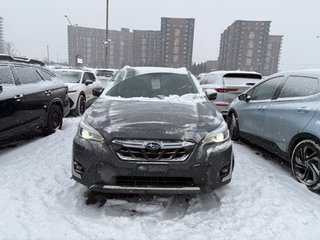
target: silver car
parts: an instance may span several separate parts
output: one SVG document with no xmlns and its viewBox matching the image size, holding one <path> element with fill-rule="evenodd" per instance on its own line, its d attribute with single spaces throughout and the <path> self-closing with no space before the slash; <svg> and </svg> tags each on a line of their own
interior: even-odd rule
<svg viewBox="0 0 320 240">
<path fill-rule="evenodd" d="M 231 103 L 227 118 L 231 137 L 235 140 L 241 137 L 245 138 L 291 162 L 291 167 L 294 177 L 300 182 L 304 184 L 311 190 L 316 191 L 320 189 L 320 81 L 320 70 L 299 70 L 301 71 L 284 72 L 273 75 L 245 92 Z"/>
<path fill-rule="evenodd" d="M 213 89 L 217 91 L 217 98 L 214 102 L 214 104 L 219 111 L 225 116 L 227 113 L 229 108 L 229 104 L 240 94 L 251 87 L 253 85 L 260 81 L 261 81 L 262 77 L 260 73 L 255 72 L 239 71 L 215 71 L 207 74 L 202 78 L 200 83 L 203 89 Z"/>
</svg>

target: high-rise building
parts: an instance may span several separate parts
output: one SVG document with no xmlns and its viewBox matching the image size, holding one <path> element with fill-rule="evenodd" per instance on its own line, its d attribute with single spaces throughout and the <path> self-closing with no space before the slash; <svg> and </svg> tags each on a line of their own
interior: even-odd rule
<svg viewBox="0 0 320 240">
<path fill-rule="evenodd" d="M 161 32 L 162 36 L 161 45 L 161 55 L 162 65 L 168 67 L 185 67 L 190 68 L 192 63 L 193 45 L 194 31 L 195 23 L 195 19 L 191 18 L 169 18 L 161 17 Z"/>
<path fill-rule="evenodd" d="M 133 33 L 133 46 L 134 44 L 133 53 L 133 65 L 138 66 L 160 66 L 161 64 L 161 56 L 160 58 L 161 50 L 161 32 L 159 31 L 152 31 L 134 30 Z"/>
<path fill-rule="evenodd" d="M 111 30 L 108 31 L 108 36 L 109 40 L 108 47 L 108 67 L 110 68 L 114 68 L 118 69 L 126 65 L 131 65 L 133 61 L 133 33 L 127 28 L 121 28 L 121 31 Z"/>
<path fill-rule="evenodd" d="M 68 25 L 68 44 L 69 64 L 72 66 L 78 66 L 76 65 L 91 67 L 95 67 L 100 68 L 105 67 L 105 48 L 104 44 L 105 40 L 105 29 L 100 29 L 90 28 Z M 129 29 L 123 28 L 119 31 L 109 30 L 108 35 L 109 40 L 108 43 L 108 68 L 119 68 L 125 65 L 132 63 L 133 48 L 132 44 L 133 38 L 133 33 L 130 32 Z"/>
<path fill-rule="evenodd" d="M 238 70 L 256 71 L 261 73 L 264 75 L 269 75 L 277 70 L 281 45 L 281 40 L 279 46 L 278 44 L 279 52 L 271 51 L 272 45 L 276 46 L 275 41 L 269 34 L 271 21 L 245 21 L 237 20 L 224 31 L 221 35 L 219 59 L 219 69 L 226 70 Z M 275 65 L 269 64 L 271 57 Z M 267 57 L 269 53 L 269 58 Z"/>
<path fill-rule="evenodd" d="M 267 50 L 264 68 L 263 70 L 264 70 L 265 75 L 270 75 L 274 73 L 278 72 L 279 62 L 281 51 L 282 42 L 283 36 L 281 35 L 269 35 L 269 38 L 267 46 Z"/>
<path fill-rule="evenodd" d="M 3 53 L 5 53 L 4 40 L 4 36 L 3 23 L 3 19 L 4 18 L 0 17 L 0 54 Z"/>
<path fill-rule="evenodd" d="M 105 38 L 105 30 L 101 29 L 89 28 L 77 26 L 69 25 L 68 28 L 68 51 L 69 65 L 73 66 L 82 65 L 89 67 L 104 67 L 105 63 L 104 59 L 104 55 L 105 51 L 103 43 Z"/>
<path fill-rule="evenodd" d="M 161 18 L 161 31 L 147 30 L 135 30 L 132 32 L 126 28 L 122 28 L 121 31 L 111 30 L 108 31 L 108 57 L 107 62 L 109 68 L 120 68 L 125 65 L 144 66 L 156 66 L 179 67 L 186 67 L 190 69 L 192 62 L 194 27 L 195 19 L 171 18 Z M 69 64 L 73 66 L 101 67 L 105 67 L 105 29 L 100 29 L 90 28 L 68 25 L 68 42 Z"/>
</svg>

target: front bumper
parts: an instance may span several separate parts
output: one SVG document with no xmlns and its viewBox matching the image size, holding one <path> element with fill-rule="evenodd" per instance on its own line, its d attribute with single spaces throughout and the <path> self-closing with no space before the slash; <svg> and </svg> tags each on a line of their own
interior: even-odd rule
<svg viewBox="0 0 320 240">
<path fill-rule="evenodd" d="M 209 192 L 230 182 L 234 165 L 234 161 L 232 147 L 230 141 L 215 146 L 209 145 L 197 144 L 197 145 L 187 160 L 183 162 L 171 162 L 124 161 L 119 159 L 108 143 L 102 143 L 84 140 L 76 136 L 73 145 L 72 174 L 73 179 L 93 190 L 102 192 L 113 193 L 131 193 L 170 194 L 191 194 L 201 192 Z"/>
</svg>

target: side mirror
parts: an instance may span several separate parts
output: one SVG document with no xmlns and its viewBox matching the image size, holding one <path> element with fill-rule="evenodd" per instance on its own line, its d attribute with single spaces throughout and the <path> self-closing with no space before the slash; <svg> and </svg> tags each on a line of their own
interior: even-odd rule
<svg viewBox="0 0 320 240">
<path fill-rule="evenodd" d="M 105 88 L 93 88 L 92 90 L 92 94 L 95 96 L 99 97 L 100 96 L 104 89 Z"/>
<path fill-rule="evenodd" d="M 217 97 L 217 92 L 214 90 L 210 89 L 206 89 L 205 91 L 206 95 L 207 96 L 209 100 L 215 100 Z"/>
<path fill-rule="evenodd" d="M 86 81 L 85 79 L 85 84 L 86 86 L 92 84 L 94 82 L 91 80 L 87 79 Z"/>
<path fill-rule="evenodd" d="M 238 98 L 240 101 L 244 101 L 248 102 L 252 99 L 251 98 L 249 95 L 245 94 L 242 94 L 238 96 Z"/>
</svg>

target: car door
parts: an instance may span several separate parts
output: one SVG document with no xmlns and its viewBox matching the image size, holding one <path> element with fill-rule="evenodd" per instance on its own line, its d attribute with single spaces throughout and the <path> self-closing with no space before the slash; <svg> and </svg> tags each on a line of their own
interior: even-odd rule
<svg viewBox="0 0 320 240">
<path fill-rule="evenodd" d="M 286 151 L 286 149 L 293 136 L 302 131 L 312 118 L 320 105 L 312 103 L 315 101 L 310 101 L 310 97 L 320 91 L 319 86 L 319 79 L 315 77 L 291 75 L 287 79 L 282 88 L 277 99 L 273 101 L 269 107 L 265 112 L 264 131 L 264 138 L 276 144 L 281 150 Z"/>
<path fill-rule="evenodd" d="M 38 84 L 42 80 L 35 70 L 33 66 L 19 65 L 15 65 L 15 71 L 18 79 L 21 85 L 17 87 L 22 89 L 21 104 L 24 111 L 24 123 L 26 126 L 33 127 L 40 125 L 45 118 L 48 99 L 50 98 L 50 92 L 48 92 L 48 86 L 44 84 Z"/>
<path fill-rule="evenodd" d="M 54 99 L 59 98 L 63 104 L 64 100 L 65 102 L 65 98 L 67 86 L 63 87 L 62 88 L 62 83 L 60 83 L 52 81 L 52 78 L 55 77 L 52 73 L 44 69 L 38 68 L 36 68 L 36 70 L 39 75 L 42 79 L 46 86 L 43 87 L 45 87 L 43 90 L 45 94 L 46 98 L 46 104 L 49 105 Z"/>
<path fill-rule="evenodd" d="M 276 91 L 282 82 L 283 80 L 283 76 L 277 76 L 279 77 L 274 77 L 263 82 L 255 87 L 251 90 L 249 92 L 250 99 L 244 107 L 239 110 L 240 111 L 238 121 L 240 130 L 243 132 L 260 137 L 263 137 L 264 127 L 264 117 L 266 109 L 268 109 L 271 103 L 273 97 Z"/>
<path fill-rule="evenodd" d="M 1 121 L 0 128 L 0 141 L 12 137 L 16 135 L 24 129 L 24 110 L 21 105 L 22 89 L 16 86 L 16 79 L 15 79 L 12 71 L 12 67 L 5 65 L 0 65 L 0 123 Z"/>
</svg>

